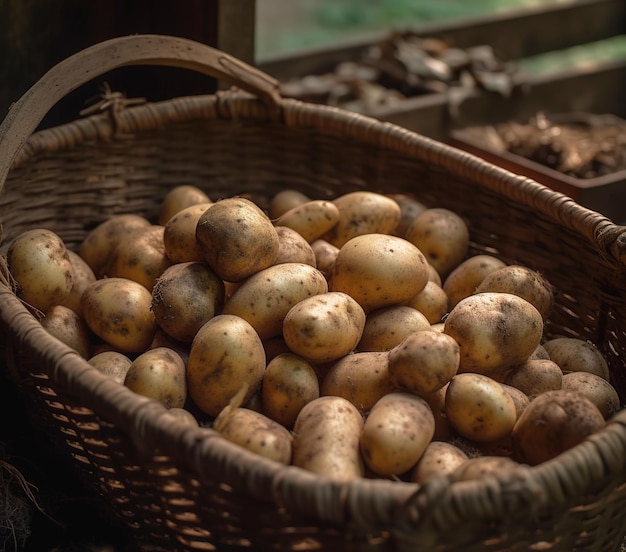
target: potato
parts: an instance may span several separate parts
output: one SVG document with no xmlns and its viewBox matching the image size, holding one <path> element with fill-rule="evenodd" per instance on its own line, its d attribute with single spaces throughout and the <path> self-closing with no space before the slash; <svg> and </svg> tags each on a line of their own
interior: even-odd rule
<svg viewBox="0 0 626 552">
<path fill-rule="evenodd" d="M 444 281 L 447 275 L 465 259 L 469 248 L 469 229 L 464 220 L 457 214 L 447 209 L 441 208 L 429 208 L 416 217 L 406 234 L 405 238 L 419 248 L 425 256 L 427 260 L 437 271 Z"/>
<path fill-rule="evenodd" d="M 298 414 L 304 405 L 320 396 L 319 384 L 316 372 L 307 361 L 291 353 L 283 353 L 273 358 L 268 364 L 262 379 L 262 402 L 264 414 L 287 428 L 291 429 Z"/>
<path fill-rule="evenodd" d="M 559 366 L 551 360 L 539 359 L 529 359 L 512 370 L 504 379 L 504 383 L 521 390 L 531 399 L 537 395 L 546 391 L 555 390 L 560 389 L 562 380 L 563 374 Z"/>
<path fill-rule="evenodd" d="M 368 412 L 381 397 L 395 390 L 389 378 L 388 363 L 388 356 L 386 352 L 362 352 L 347 355 L 329 365 L 321 379 L 320 388 L 320 394 L 324 396 L 339 396 L 347 400 L 362 412 Z"/>
<path fill-rule="evenodd" d="M 204 262 L 186 262 L 175 264 L 166 269 L 156 280 L 153 286 L 151 308 L 158 324 L 167 334 L 184 343 L 190 343 L 201 326 L 220 312 L 224 301 L 224 284 Z"/>
<path fill-rule="evenodd" d="M 241 392 L 233 398 L 233 402 L 224 408 L 219 414 L 215 420 L 212 427 L 228 440 L 250 451 L 285 465 L 290 464 L 292 455 L 292 436 L 288 430 L 277 422 L 259 412 L 243 407 L 237 406 L 237 402 L 247 393 L 247 389 L 244 385 Z"/>
<path fill-rule="evenodd" d="M 81 304 L 84 319 L 92 332 L 121 352 L 144 352 L 150 345 L 154 337 L 157 325 L 154 314 L 151 310 L 152 295 L 144 286 L 134 281 L 122 278 L 106 278 L 90 284 L 83 293 Z"/>
<path fill-rule="evenodd" d="M 191 185 L 180 185 L 173 188 L 166 194 L 161 203 L 157 221 L 159 225 L 165 226 L 172 217 L 183 210 L 191 206 L 206 203 L 211 203 L 211 200 L 207 194 L 198 187 Z"/>
<path fill-rule="evenodd" d="M 443 318 L 449 311 L 449 306 L 448 297 L 446 293 L 440 285 L 430 279 L 421 291 L 406 302 L 405 305 L 415 308 L 423 314 L 430 324 L 440 323 Z"/>
<path fill-rule="evenodd" d="M 403 305 L 398 305 L 375 310 L 367 315 L 363 332 L 356 350 L 363 351 L 389 351 L 414 332 L 430 329 L 430 323 L 424 315 L 414 308 Z"/>
<path fill-rule="evenodd" d="M 476 288 L 476 293 L 489 292 L 502 292 L 514 294 L 523 298 L 537 308 L 545 322 L 551 312 L 554 304 L 554 298 L 552 286 L 542 274 L 525 266 L 517 265 L 509 265 L 494 271 L 487 275 Z"/>
<path fill-rule="evenodd" d="M 316 259 L 315 254 L 309 243 L 299 234 L 294 230 L 286 226 L 276 226 L 276 231 L 278 236 L 279 244 L 278 252 L 274 264 L 280 264 L 294 262 L 307 264 L 316 268 Z"/>
<path fill-rule="evenodd" d="M 462 262 L 448 274 L 444 281 L 442 286 L 448 297 L 449 303 L 449 307 L 452 308 L 463 299 L 475 293 L 476 289 L 488 274 L 507 266 L 505 262 L 492 255 L 483 254 L 479 254 L 470 257 Z"/>
<path fill-rule="evenodd" d="M 101 277 L 104 269 L 114 249 L 134 231 L 138 229 L 150 227 L 151 223 L 144 217 L 136 214 L 122 214 L 112 216 L 99 224 L 89 232 L 79 246 L 78 253 L 91 268 L 97 278 Z"/>
<path fill-rule="evenodd" d="M 528 405 L 530 401 L 529 397 L 521 390 L 505 383 L 501 383 L 504 390 L 510 395 L 514 402 L 516 411 L 516 417 L 517 419 Z"/>
<path fill-rule="evenodd" d="M 427 209 L 426 205 L 412 197 L 405 194 L 391 194 L 388 196 L 399 204 L 400 208 L 400 218 L 396 227 L 393 232 L 393 235 L 400 237 L 405 237 L 409 227 L 417 216 Z"/>
<path fill-rule="evenodd" d="M 340 249 L 323 239 L 318 239 L 311 243 L 311 247 L 315 255 L 316 261 L 316 267 L 323 273 L 327 280 L 331 277 L 337 255 Z"/>
<path fill-rule="evenodd" d="M 163 239 L 165 254 L 172 263 L 176 263 L 196 261 L 204 261 L 204 255 L 196 237 L 196 229 L 200 216 L 213 204 L 205 202 L 190 206 L 173 215 L 164 225 Z"/>
<path fill-rule="evenodd" d="M 561 369 L 564 373 L 571 372 L 586 372 L 598 375 L 609 381 L 610 375 L 608 365 L 604 357 L 594 344 L 578 338 L 556 337 L 543 343 L 543 347 L 552 361 L 559 365 Z"/>
<path fill-rule="evenodd" d="M 429 262 L 428 266 L 429 274 L 428 281 L 436 284 L 441 287 L 442 287 L 442 281 L 441 277 L 435 268 Z"/>
<path fill-rule="evenodd" d="M 288 227 L 294 230 L 310 243 L 320 238 L 328 232 L 338 223 L 340 216 L 338 207 L 333 202 L 324 200 L 312 200 L 294 207 L 288 211 L 284 213 L 274 221 L 275 226 L 280 227 Z"/>
<path fill-rule="evenodd" d="M 136 393 L 156 400 L 168 408 L 183 407 L 187 397 L 187 386 L 185 372 L 185 365 L 181 357 L 174 350 L 164 347 L 149 350 L 141 354 L 133 361 L 126 374 L 124 381 L 124 385 Z"/>
<path fill-rule="evenodd" d="M 341 195 L 332 201 L 339 211 L 339 219 L 330 231 L 320 237 L 339 248 L 354 237 L 369 234 L 391 234 L 395 229 L 400 219 L 401 209 L 397 202 L 386 196 L 375 192 L 365 191 L 355 191 Z"/>
<path fill-rule="evenodd" d="M 98 353 L 89 358 L 88 361 L 91 365 L 103 374 L 113 379 L 119 383 L 123 384 L 127 373 L 133 361 L 127 356 L 120 352 L 111 350 Z"/>
<path fill-rule="evenodd" d="M 512 433 L 513 450 L 514 458 L 520 462 L 535 465 L 551 459 L 575 446 L 592 434 L 600 430 L 606 424 L 603 415 L 589 399 L 577 392 L 562 389 L 543 393 L 530 402 L 516 423 Z"/>
<path fill-rule="evenodd" d="M 247 385 L 247 392 L 242 401 L 243 405 L 255 394 L 261 383 L 266 364 L 265 354 L 262 342 L 252 326 L 246 321 L 238 316 L 221 314 L 214 317 L 204 324 L 197 333 L 192 343 L 187 364 L 187 380 L 190 397 L 198 408 L 210 416 L 217 416 L 236 394 L 242 386 Z"/>
<path fill-rule="evenodd" d="M 279 246 L 278 234 L 269 218 L 254 202 L 241 197 L 233 197 L 218 201 L 201 215 L 196 228 L 196 235 L 206 261 L 218 276 L 226 281 L 239 282 L 251 275 L 272 265 L 277 257 Z"/>
<path fill-rule="evenodd" d="M 269 208 L 269 215 L 272 220 L 275 220 L 288 211 L 312 200 L 307 195 L 299 191 L 292 189 L 286 189 L 278 192 L 271 198 Z"/>
<path fill-rule="evenodd" d="M 402 303 L 412 298 L 424 288 L 428 280 L 428 265 L 424 256 L 419 249 L 409 242 L 401 238 L 378 233 L 354 237 L 340 248 L 336 258 L 332 276 L 329 282 L 329 290 L 347 293 L 357 301 L 366 312 L 384 307 Z"/>
<path fill-rule="evenodd" d="M 172 263 L 166 255 L 163 239 L 164 227 L 156 224 L 146 228 L 137 230 L 129 234 L 126 239 L 121 241 L 112 253 L 105 269 L 105 277 L 116 278 L 124 278 L 138 282 L 151 291 L 156 280 Z"/>
<path fill-rule="evenodd" d="M 90 345 L 91 339 L 89 329 L 81 317 L 70 308 L 60 305 L 55 305 L 49 309 L 41 320 L 42 325 L 46 331 L 74 350 L 80 355 L 85 358 L 90 357 Z"/>
<path fill-rule="evenodd" d="M 445 396 L 447 391 L 448 383 L 438 390 L 430 393 L 426 393 L 421 396 L 429 404 L 435 420 L 435 432 L 432 440 L 446 440 L 450 438 L 453 432 L 445 413 Z"/>
<path fill-rule="evenodd" d="M 606 421 L 621 408 L 620 398 L 615 388 L 605 379 L 598 375 L 586 372 L 570 372 L 563 375 L 561 389 L 579 392 L 597 406 Z"/>
<path fill-rule="evenodd" d="M 88 285 L 97 279 L 90 266 L 74 251 L 68 249 L 68 254 L 72 265 L 73 277 L 73 283 L 70 292 L 61 304 L 71 309 L 79 315 L 82 315 L 81 304 L 81 299 L 83 291 Z"/>
<path fill-rule="evenodd" d="M 290 309 L 284 317 L 282 330 L 284 339 L 290 350 L 309 361 L 319 363 L 330 362 L 340 358 L 354 350 L 360 340 L 365 325 L 366 315 L 360 305 L 350 296 L 341 292 L 329 292 L 317 294 L 301 300 Z"/>
<path fill-rule="evenodd" d="M 431 441 L 435 430 L 434 416 L 425 400 L 410 393 L 394 392 L 386 395 L 377 401 L 365 419 L 360 438 L 360 447 L 366 466 L 378 475 L 388 476 L 404 474 L 416 465 Z"/>
<path fill-rule="evenodd" d="M 149 347 L 149 349 L 160 347 L 167 347 L 177 352 L 183 359 L 186 365 L 188 359 L 190 346 L 190 342 L 183 342 L 176 339 L 163 330 L 158 324 L 152 341 Z"/>
<path fill-rule="evenodd" d="M 241 283 L 224 305 L 222 313 L 241 317 L 251 324 L 262 340 L 281 335 L 283 328 L 283 321 L 289 310 L 304 299 L 327 293 L 328 287 L 326 279 L 316 268 L 304 263 L 284 263 L 271 266 L 256 273 Z"/>
<path fill-rule="evenodd" d="M 452 480 L 456 482 L 461 481 L 481 480 L 488 476 L 508 473 L 520 465 L 510 457 L 506 457 L 487 455 L 475 457 L 470 458 L 455 469 L 451 474 Z"/>
<path fill-rule="evenodd" d="M 502 439 L 510 434 L 517 420 L 515 403 L 509 394 L 503 389 L 501 384 L 482 374 L 470 373 L 462 373 L 455 376 L 450 382 L 447 389 L 445 401 L 445 412 L 451 426 L 456 431 L 462 436 L 475 442 L 488 442 Z"/>
<path fill-rule="evenodd" d="M 347 481 L 364 477 L 364 468 L 359 446 L 360 434 L 364 423 L 362 415 L 352 403 L 340 397 L 326 396 L 311 401 L 303 407 L 296 420 L 293 431 L 293 449 L 292 464 L 306 470 L 337 481 Z"/>
<path fill-rule="evenodd" d="M 16 294 L 23 302 L 44 313 L 55 305 L 63 303 L 71 292 L 74 280 L 74 273 L 68 250 L 60 237 L 52 231 L 41 228 L 23 231 L 9 245 L 6 259 L 9 270 L 17 285 Z"/>
<path fill-rule="evenodd" d="M 180 407 L 173 407 L 168 409 L 165 413 L 165 415 L 173 417 L 180 422 L 186 425 L 194 427 L 198 427 L 199 425 L 198 421 L 192 413 L 184 408 Z"/>
<path fill-rule="evenodd" d="M 441 476 L 446 476 L 452 473 L 469 459 L 466 453 L 456 446 L 450 443 L 442 441 L 432 441 L 427 447 L 422 456 L 411 472 L 410 476 L 410 480 L 416 483 L 423 484 L 431 478 Z"/>
<path fill-rule="evenodd" d="M 461 347 L 461 355 L 459 372 L 470 372 L 487 373 L 519 364 L 527 360 L 540 342 L 543 334 L 543 320 L 538 310 L 528 302 L 516 295 L 504 293 L 481 293 L 465 298 L 452 309 L 444 323 L 444 332 L 454 338 Z"/>
<path fill-rule="evenodd" d="M 421 396 L 435 392 L 448 383 L 456 374 L 459 366 L 460 354 L 460 347 L 454 339 L 446 334 L 429 330 L 414 332 L 409 335 L 399 344 L 389 351 L 389 376 L 393 384 L 400 389 Z"/>
</svg>

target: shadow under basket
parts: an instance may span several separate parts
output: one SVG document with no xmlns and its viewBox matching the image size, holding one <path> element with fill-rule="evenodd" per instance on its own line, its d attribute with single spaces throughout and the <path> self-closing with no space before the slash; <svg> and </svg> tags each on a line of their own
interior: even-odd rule
<svg viewBox="0 0 626 552">
<path fill-rule="evenodd" d="M 546 336 L 566 335 L 594 342 L 607 359 L 613 385 L 626 397 L 626 229 L 533 180 L 513 174 L 471 155 L 394 125 L 336 109 L 279 98 L 276 81 L 221 53 L 179 38 L 138 35 L 101 43 L 60 63 L 14 106 L 0 130 L 0 215 L 3 255 L 10 241 L 25 230 L 42 226 L 58 233 L 74 250 L 90 230 L 112 215 L 137 212 L 155 221 L 163 196 L 174 186 L 188 184 L 204 189 L 213 200 L 244 193 L 265 207 L 277 191 L 295 188 L 316 200 L 356 190 L 410 194 L 425 204 L 454 210 L 466 220 L 471 233 L 471 254 L 485 253 L 541 271 L 556 289 L 556 307 L 545 328 Z M 12 291 L 6 269 L 0 282 L 0 347 L 12 381 L 29 402 L 34 422 L 45 429 L 67 459 L 133 534 L 143 550 L 231 550 L 518 551 L 618 551 L 626 525 L 626 410 L 616 414 L 598 434 L 548 462 L 473 481 L 452 483 L 448 478 L 436 478 L 423 485 L 379 479 L 338 482 L 262 458 L 226 441 L 210 429 L 189 427 L 166 413 L 165 408 L 106 378 L 74 352 L 48 334 Z M 144 63 L 178 65 L 227 79 L 237 87 L 215 95 L 184 97 L 97 114 L 54 128 L 33 132 L 41 115 L 57 98 L 79 84 L 114 66 Z"/>
</svg>

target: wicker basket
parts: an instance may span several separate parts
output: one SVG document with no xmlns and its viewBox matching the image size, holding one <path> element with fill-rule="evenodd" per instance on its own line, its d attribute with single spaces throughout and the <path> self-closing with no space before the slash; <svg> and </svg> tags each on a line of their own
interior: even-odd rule
<svg viewBox="0 0 626 552">
<path fill-rule="evenodd" d="M 336 109 L 279 98 L 275 80 L 211 48 L 182 39 L 140 35 L 103 42 L 65 60 L 43 77 L 11 110 L 0 129 L 0 220 L 3 232 L 1 253 L 18 233 L 32 227 L 48 227 L 74 248 L 91 228 L 113 214 L 140 212 L 155 220 L 162 197 L 174 185 L 189 184 L 204 188 L 214 200 L 244 192 L 262 203 L 280 189 L 297 188 L 313 198 L 328 198 L 357 189 L 411 194 L 429 205 L 450 208 L 465 218 L 471 230 L 473 253 L 489 253 L 542 271 L 557 289 L 557 308 L 545 331 L 591 340 L 606 354 L 616 388 L 626 397 L 626 231 L 604 217 L 543 186 L 400 127 Z M 165 414 L 164 408 L 105 378 L 78 355 L 49 335 L 12 292 L 6 272 L 0 286 L 0 337 L 7 370 L 30 405 L 36 424 L 45 427 L 68 459 L 128 527 L 144 550 L 192 550 L 229 549 L 276 550 L 478 551 L 557 550 L 615 551 L 622 542 L 626 520 L 626 410 L 615 416 L 602 431 L 552 461 L 483 480 L 452 484 L 444 477 L 421 486 L 397 481 L 365 479 L 349 483 L 332 482 L 294 467 L 284 467 L 228 443 L 212 431 L 187 427 Z M 80 84 L 120 65 L 157 64 L 185 67 L 227 80 L 238 88 L 214 95 L 178 98 L 99 114 L 32 134 L 48 108 Z"/>
</svg>

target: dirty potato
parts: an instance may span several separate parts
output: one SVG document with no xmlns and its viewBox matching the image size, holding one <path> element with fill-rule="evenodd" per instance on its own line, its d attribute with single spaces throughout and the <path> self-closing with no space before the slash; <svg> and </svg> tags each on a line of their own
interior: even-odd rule
<svg viewBox="0 0 626 552">
<path fill-rule="evenodd" d="M 79 315 L 82 315 L 81 304 L 82 293 L 87 286 L 97 279 L 90 266 L 74 251 L 68 249 L 68 254 L 71 262 L 74 275 L 72 287 L 69 294 L 61 304 L 71 309 Z"/>
<path fill-rule="evenodd" d="M 338 222 L 340 217 L 338 208 L 333 202 L 324 200 L 311 200 L 295 207 L 284 213 L 274 221 L 275 227 L 288 227 L 295 231 L 310 243 L 320 238 L 332 229 Z"/>
<path fill-rule="evenodd" d="M 204 261 L 204 257 L 203 252 L 196 238 L 196 229 L 199 218 L 206 210 L 211 207 L 212 203 L 199 203 L 201 204 L 192 205 L 182 210 L 174 215 L 165 223 L 164 228 L 163 239 L 165 254 L 172 263 L 176 263 L 196 261 Z"/>
<path fill-rule="evenodd" d="M 204 191 L 197 187 L 192 185 L 180 185 L 174 187 L 166 194 L 161 203 L 158 215 L 158 224 L 164 226 L 174 215 L 191 206 L 206 203 L 211 203 L 211 199 Z"/>
<path fill-rule="evenodd" d="M 315 255 L 316 262 L 315 266 L 323 273 L 328 281 L 331 277 L 337 255 L 340 249 L 323 239 L 318 239 L 311 243 L 311 247 Z"/>
<path fill-rule="evenodd" d="M 531 399 L 543 392 L 552 390 L 556 390 L 561 388 L 563 374 L 559 366 L 551 360 L 541 359 L 530 359 L 513 368 L 504 380 L 504 383 L 520 390 Z"/>
<path fill-rule="evenodd" d="M 606 420 L 607 420 L 621 408 L 620 398 L 614 386 L 601 376 L 587 372 L 577 371 L 579 372 L 570 372 L 563 375 L 561 389 L 573 391 L 580 393 L 596 405 Z"/>
<path fill-rule="evenodd" d="M 93 355 L 88 361 L 93 367 L 106 376 L 111 378 L 118 383 L 123 384 L 127 373 L 133 361 L 126 355 L 118 351 L 109 350 L 111 351 L 103 351 Z"/>
<path fill-rule="evenodd" d="M 415 308 L 403 305 L 398 305 L 375 310 L 367 315 L 363 332 L 356 350 L 361 351 L 387 351 L 392 349 L 412 333 L 430 329 L 430 324 L 427 318 Z"/>
<path fill-rule="evenodd" d="M 276 220 L 285 213 L 298 206 L 311 201 L 311 198 L 302 192 L 294 189 L 286 189 L 278 192 L 271 197 L 269 208 L 269 215 L 272 220 Z"/>
<path fill-rule="evenodd" d="M 448 297 L 449 303 L 449 307 L 452 308 L 463 299 L 475 293 L 476 289 L 488 274 L 494 271 L 507 266 L 505 262 L 492 255 L 482 254 L 471 256 L 462 262 L 448 274 L 444 281 L 442 286 Z"/>
<path fill-rule="evenodd" d="M 447 476 L 453 472 L 469 459 L 468 455 L 454 444 L 443 441 L 432 441 L 426 449 L 418 462 L 411 471 L 410 480 L 416 483 L 423 484 L 433 477 L 442 476 Z"/>
<path fill-rule="evenodd" d="M 276 231 L 278 236 L 279 244 L 278 252 L 274 264 L 280 264 L 294 262 L 307 264 L 316 268 L 316 256 L 310 244 L 296 231 L 286 226 L 276 226 Z"/>
<path fill-rule="evenodd" d="M 556 337 L 543 343 L 543 347 L 550 359 L 560 366 L 561 370 L 565 373 L 578 371 L 592 373 L 604 378 L 608 381 L 610 378 L 610 374 L 607 362 L 602 353 L 598 350 L 596 346 L 589 342 L 578 338 Z"/>
<path fill-rule="evenodd" d="M 441 286 L 430 279 L 421 291 L 405 303 L 405 305 L 415 308 L 424 315 L 431 325 L 441 322 L 444 317 L 449 311 L 449 303 L 448 296 Z"/>
<path fill-rule="evenodd" d="M 74 350 L 82 357 L 87 358 L 90 356 L 91 335 L 89 330 L 83 319 L 75 312 L 71 309 L 62 305 L 55 305 L 49 309 L 41 320 L 42 325 L 46 331 Z"/>
</svg>

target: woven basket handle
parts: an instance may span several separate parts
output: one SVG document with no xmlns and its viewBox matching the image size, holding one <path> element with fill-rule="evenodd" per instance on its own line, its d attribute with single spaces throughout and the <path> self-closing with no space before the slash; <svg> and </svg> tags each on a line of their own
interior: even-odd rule
<svg viewBox="0 0 626 552">
<path fill-rule="evenodd" d="M 60 100 L 73 90 L 95 78 L 117 68 L 134 65 L 154 65 L 184 68 L 211 76 L 254 94 L 262 99 L 277 111 L 281 102 L 278 81 L 255 68 L 225 53 L 201 43 L 182 38 L 158 35 L 134 35 L 107 40 L 87 48 L 67 58 L 53 67 L 12 106 L 0 127 L 0 191 L 3 186 L 12 164 L 24 143 L 36 129 L 50 109 Z"/>
</svg>

